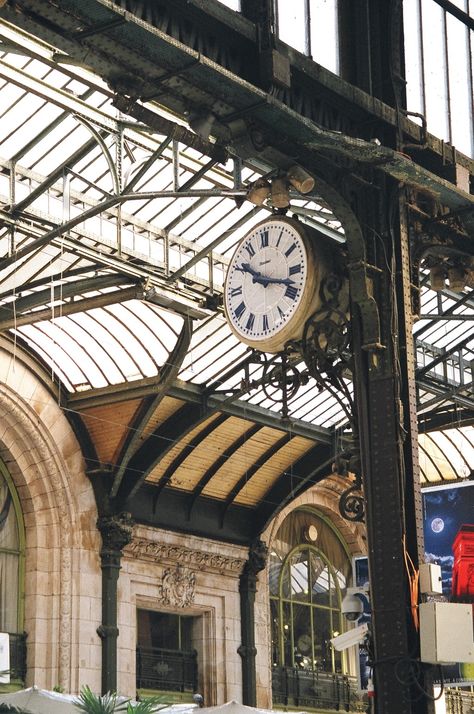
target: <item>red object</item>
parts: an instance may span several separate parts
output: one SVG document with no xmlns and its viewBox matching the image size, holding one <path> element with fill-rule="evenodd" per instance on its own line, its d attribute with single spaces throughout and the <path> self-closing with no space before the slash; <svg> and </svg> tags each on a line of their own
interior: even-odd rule
<svg viewBox="0 0 474 714">
<path fill-rule="evenodd" d="M 375 697 L 375 692 L 374 685 L 372 679 L 369 678 L 367 688 L 367 696 L 368 698 L 372 698 Z"/>
<path fill-rule="evenodd" d="M 453 599 L 466 602 L 474 602 L 474 524 L 465 524 L 460 527 L 452 546 L 454 558 L 454 562 L 452 574 L 452 591 Z"/>
</svg>

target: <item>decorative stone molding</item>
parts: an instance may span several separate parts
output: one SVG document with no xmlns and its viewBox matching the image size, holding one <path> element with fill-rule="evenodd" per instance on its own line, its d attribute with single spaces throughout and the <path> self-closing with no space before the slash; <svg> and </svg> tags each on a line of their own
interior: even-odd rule
<svg viewBox="0 0 474 714">
<path fill-rule="evenodd" d="M 223 572 L 240 575 L 246 561 L 241 558 L 228 557 L 213 553 L 190 549 L 180 545 L 160 543 L 146 539 L 134 539 L 132 543 L 124 548 L 124 557 L 153 561 L 157 563 L 167 561 L 195 567 L 200 570 Z"/>
<path fill-rule="evenodd" d="M 174 607 L 183 608 L 188 606 L 194 603 L 196 578 L 195 573 L 179 564 L 174 568 L 169 568 L 163 571 L 162 582 L 159 588 L 158 596 L 163 604 Z"/>
<path fill-rule="evenodd" d="M 27 453 L 34 457 L 33 462 L 26 470 L 32 475 L 35 470 L 44 481 L 48 483 L 52 500 L 52 507 L 56 509 L 58 518 L 58 533 L 60 554 L 60 575 L 58 653 L 58 684 L 68 692 L 70 687 L 72 625 L 71 621 L 72 599 L 72 562 L 73 524 L 72 509 L 64 476 L 66 469 L 46 432 L 37 416 L 18 396 L 13 394 L 6 385 L 0 385 L 0 419 L 11 428 L 10 438 L 3 438 L 3 448 L 7 450 L 19 470 L 23 470 L 23 457 L 22 444 L 28 443 Z"/>
</svg>

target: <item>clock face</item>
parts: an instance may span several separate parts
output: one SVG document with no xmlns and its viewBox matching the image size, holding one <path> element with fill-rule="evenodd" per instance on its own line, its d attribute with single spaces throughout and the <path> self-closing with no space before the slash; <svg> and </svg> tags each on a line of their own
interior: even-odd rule
<svg viewBox="0 0 474 714">
<path fill-rule="evenodd" d="M 276 217 L 265 221 L 256 226 L 240 243 L 229 265 L 224 291 L 224 304 L 227 317 L 232 329 L 242 341 L 258 348 L 276 351 L 283 348 L 283 341 L 291 338 L 288 327 L 301 317 L 301 308 L 307 301 L 309 286 L 313 282 L 310 278 L 310 257 L 303 229 L 289 219 Z"/>
</svg>

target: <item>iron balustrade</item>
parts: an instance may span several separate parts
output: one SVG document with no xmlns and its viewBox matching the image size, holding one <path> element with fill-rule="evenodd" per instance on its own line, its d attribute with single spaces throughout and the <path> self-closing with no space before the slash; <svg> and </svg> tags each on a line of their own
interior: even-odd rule
<svg viewBox="0 0 474 714">
<path fill-rule="evenodd" d="M 339 674 L 333 674 L 322 672 L 285 667 L 274 667 L 272 673 L 272 693 L 274 705 L 279 705 L 321 709 L 349 711 L 356 698 L 356 682 L 355 678 Z"/>
<path fill-rule="evenodd" d="M 157 648 L 137 647 L 136 654 L 136 676 L 138 689 L 150 689 L 163 691 L 192 692 L 197 691 L 197 651 L 183 651 Z"/>
</svg>

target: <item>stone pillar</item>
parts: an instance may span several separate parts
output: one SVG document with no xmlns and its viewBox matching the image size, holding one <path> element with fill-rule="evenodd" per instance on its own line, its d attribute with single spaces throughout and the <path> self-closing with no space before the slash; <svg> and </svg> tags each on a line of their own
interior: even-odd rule
<svg viewBox="0 0 474 714">
<path fill-rule="evenodd" d="M 241 644 L 237 650 L 242 660 L 242 704 L 256 707 L 256 673 L 255 660 L 256 656 L 255 635 L 255 598 L 258 573 L 265 568 L 268 551 L 266 544 L 260 540 L 255 540 L 249 548 L 249 557 L 243 569 L 239 583 L 241 618 Z"/>
<path fill-rule="evenodd" d="M 98 627 L 97 632 L 102 641 L 102 661 L 101 694 L 117 691 L 117 639 L 119 632 L 117 625 L 117 585 L 123 548 L 132 541 L 132 532 L 133 522 L 130 513 L 121 513 L 112 515 L 100 517 L 96 523 L 102 537 L 102 547 L 100 552 L 102 575 L 102 624 Z"/>
</svg>

